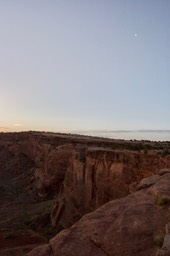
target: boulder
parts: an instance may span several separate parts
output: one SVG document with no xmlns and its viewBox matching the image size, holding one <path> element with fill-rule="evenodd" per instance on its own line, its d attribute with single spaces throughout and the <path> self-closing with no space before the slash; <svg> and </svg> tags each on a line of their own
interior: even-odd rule
<svg viewBox="0 0 170 256">
<path fill-rule="evenodd" d="M 137 187 L 138 187 L 138 190 L 149 187 L 154 184 L 159 180 L 160 180 L 160 176 L 158 175 L 154 175 L 146 178 L 143 178 L 139 183 Z"/>
</svg>

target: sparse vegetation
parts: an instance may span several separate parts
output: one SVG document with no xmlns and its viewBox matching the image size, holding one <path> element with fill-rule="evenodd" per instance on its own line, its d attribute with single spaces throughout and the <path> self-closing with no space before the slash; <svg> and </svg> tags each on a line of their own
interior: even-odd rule
<svg viewBox="0 0 170 256">
<path fill-rule="evenodd" d="M 85 154 L 81 154 L 79 158 L 80 162 L 82 162 L 84 164 L 86 162 L 86 158 Z"/>
<path fill-rule="evenodd" d="M 148 149 L 146 147 L 144 150 L 144 154 L 147 155 L 148 153 Z"/>
<path fill-rule="evenodd" d="M 80 151 L 78 152 L 77 153 L 77 158 L 81 163 L 85 164 L 86 160 L 86 148 L 82 148 L 78 150 Z"/>
<path fill-rule="evenodd" d="M 166 207 L 169 206 L 170 202 L 170 197 L 165 195 L 161 195 L 163 196 L 155 196 L 154 200 L 155 204 L 159 205 L 160 206 Z"/>
<path fill-rule="evenodd" d="M 163 156 L 163 157 L 169 154 L 170 154 L 169 148 L 168 150 L 167 148 L 165 149 L 161 152 L 161 156 Z"/>
<path fill-rule="evenodd" d="M 153 234 L 153 241 L 156 246 L 162 247 L 165 234 L 162 230 L 159 230 Z"/>
<path fill-rule="evenodd" d="M 111 148 L 114 150 L 125 150 L 123 149 L 134 151 L 139 151 L 143 150 L 144 153 L 148 153 L 151 150 L 157 151 L 158 153 L 158 155 L 166 156 L 166 155 L 170 154 L 170 143 L 169 141 L 163 142 L 155 142 L 143 140 L 141 141 L 135 140 L 127 141 L 123 140 L 125 141 L 115 141 L 114 144 L 112 144 Z"/>
</svg>

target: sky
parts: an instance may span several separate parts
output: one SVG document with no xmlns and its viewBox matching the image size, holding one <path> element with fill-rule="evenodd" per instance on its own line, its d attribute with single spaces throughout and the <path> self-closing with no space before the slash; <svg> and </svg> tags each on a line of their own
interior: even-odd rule
<svg viewBox="0 0 170 256">
<path fill-rule="evenodd" d="M 78 0 L 31 0 L 27 1 L 19 0 L 0 0 L 0 131 L 35 130 L 69 132 L 91 130 L 95 131 L 102 130 L 137 130 L 141 129 L 154 130 L 170 130 L 170 124 L 170 0 Z"/>
</svg>

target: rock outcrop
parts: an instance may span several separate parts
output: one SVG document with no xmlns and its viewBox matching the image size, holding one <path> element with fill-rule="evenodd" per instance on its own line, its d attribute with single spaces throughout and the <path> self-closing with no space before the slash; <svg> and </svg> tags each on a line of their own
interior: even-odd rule
<svg viewBox="0 0 170 256">
<path fill-rule="evenodd" d="M 126 195 L 129 189 L 129 185 L 140 180 L 145 177 L 155 174 L 161 169 L 170 168 L 170 155 L 163 157 L 157 153 L 145 154 L 142 152 L 124 150 L 123 147 L 128 148 L 139 144 L 142 148 L 142 143 L 150 148 L 159 148 L 159 143 L 147 142 L 143 142 L 119 141 L 115 140 L 72 135 L 34 132 L 24 132 L 22 133 L 0 133 L 0 168 L 14 175 L 23 173 L 27 169 L 33 168 L 33 175 L 29 177 L 32 189 L 36 190 L 38 195 L 44 197 L 51 193 L 55 194 L 62 192 L 62 188 L 66 189 L 69 185 L 70 181 L 74 183 L 73 187 L 83 187 L 83 194 L 85 191 L 85 203 L 87 206 L 90 202 L 89 209 L 94 210 L 95 205 L 99 206 L 111 199 Z M 121 148 L 121 150 L 111 150 L 116 147 Z M 160 143 L 160 148 L 164 145 Z M 108 186 L 108 189 L 103 188 Z M 168 171 L 168 169 L 163 171 Z"/>
<path fill-rule="evenodd" d="M 32 255 L 86 255 L 121 255 L 132 255 L 128 253 L 133 250 L 134 255 L 147 255 L 156 248 L 151 241 L 151 233 L 157 232 L 158 227 L 162 227 L 167 210 L 161 208 L 163 203 L 169 202 L 169 198 L 160 198 L 168 195 L 167 186 L 165 182 L 165 176 L 169 179 L 170 155 L 163 155 L 160 151 L 164 146 L 169 147 L 169 143 L 144 142 L 104 139 L 73 135 L 33 132 L 25 132 L 21 133 L 14 133 L 0 134 L 0 202 L 6 211 L 1 211 L 0 229 L 6 225 L 12 227 L 17 224 L 17 231 L 21 228 L 31 229 L 43 235 L 52 230 L 56 234 L 61 229 L 70 227 L 79 220 L 73 227 L 60 233 L 46 245 L 35 249 Z M 165 244 L 160 253 L 167 251 L 167 238 L 165 237 Z M 142 249 L 143 243 L 138 242 L 139 237 L 149 245 Z M 146 220 L 136 219 L 140 216 L 145 216 L 147 212 L 150 212 Z M 133 238 L 134 234 L 129 231 L 131 224 L 138 238 Z M 113 254 L 109 254 L 112 249 L 112 241 L 116 246 Z M 113 240 L 109 240 L 109 236 L 116 233 Z M 156 226 L 149 229 L 148 224 L 154 225 L 157 221 Z M 10 213 L 6 221 L 4 212 Z M 88 248 L 85 252 L 81 251 L 84 245 Z M 75 248 L 78 238 L 81 238 L 77 248 Z M 50 227 L 50 212 L 51 212 L 51 221 L 54 228 Z M 142 254 L 136 254 L 138 246 Z M 88 215 L 84 215 L 98 209 L 100 210 Z M 138 236 L 138 226 L 142 233 Z M 124 245 L 121 244 L 120 239 L 124 239 Z M 22 224 L 20 216 L 24 219 Z M 161 232 L 165 233 L 164 227 Z M 126 240 L 127 236 L 131 243 Z M 148 151 L 144 150 L 147 146 Z M 68 250 L 73 251 L 69 254 Z M 68 247 L 67 251 L 64 246 Z"/>
<path fill-rule="evenodd" d="M 65 142 L 64 146 L 63 143 L 57 141 L 55 144 L 51 142 L 51 138 L 37 134 L 22 133 L 20 134 L 13 134 L 13 136 L 9 134 L 4 134 L 0 136 L 0 155 L 1 159 L 0 166 L 0 171 L 5 171 L 14 176 L 21 174 L 32 167 L 33 168 L 32 177 L 28 172 L 29 179 L 28 183 L 31 183 L 30 189 L 31 189 L 40 196 L 44 197 L 52 193 L 58 193 L 60 189 L 61 183 L 63 182 L 69 163 L 73 148 L 72 144 Z"/>
<path fill-rule="evenodd" d="M 52 213 L 52 224 L 57 227 L 67 228 L 71 226 L 86 213 L 93 211 L 107 202 L 114 199 L 124 197 L 130 193 L 133 185 L 133 191 L 147 186 L 145 178 L 138 186 L 136 185 L 141 179 L 155 174 L 162 168 L 169 167 L 170 161 L 170 157 L 159 157 L 155 154 L 150 155 L 146 155 L 138 152 L 120 151 L 104 149 L 96 147 L 89 147 L 87 148 L 76 148 L 71 160 L 62 186 Z M 156 175 L 146 181 L 151 185 L 161 176 Z"/>
<path fill-rule="evenodd" d="M 132 256 L 137 255 L 141 256 L 152 255 L 169 255 L 169 227 L 169 218 L 170 214 L 169 209 L 169 205 L 170 201 L 166 201 L 162 204 L 158 204 L 155 200 L 155 196 L 164 197 L 170 197 L 170 174 L 167 174 L 160 177 L 154 185 L 152 185 L 147 189 L 143 189 L 123 198 L 114 200 L 107 203 L 95 211 L 86 215 L 78 222 L 68 229 L 62 231 L 49 241 L 48 245 L 33 250 L 28 256 L 73 256 L 77 255 L 84 256 L 90 255 L 111 256 Z M 44 248 L 49 248 L 44 255 Z M 157 254 L 162 252 L 167 254 Z M 158 247 L 163 246 L 161 250 Z"/>
</svg>

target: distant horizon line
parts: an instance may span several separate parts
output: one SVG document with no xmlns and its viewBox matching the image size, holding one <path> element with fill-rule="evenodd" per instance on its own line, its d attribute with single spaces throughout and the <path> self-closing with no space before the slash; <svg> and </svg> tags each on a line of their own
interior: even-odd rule
<svg viewBox="0 0 170 256">
<path fill-rule="evenodd" d="M 120 133 L 127 132 L 131 133 L 136 132 L 154 132 L 152 133 L 157 132 L 170 132 L 170 129 L 141 129 L 129 130 L 131 129 L 127 130 L 129 129 L 125 130 L 121 130 L 122 129 L 118 130 L 78 130 L 73 132 L 87 132 L 102 133 Z"/>
<path fill-rule="evenodd" d="M 147 129 L 129 130 L 70 130 L 52 130 L 33 130 L 29 129 L 29 130 L 17 130 L 0 131 L 1 135 L 3 133 L 30 133 L 28 132 L 35 133 L 40 133 L 59 134 L 83 136 L 87 136 L 98 137 L 114 139 L 133 140 L 133 139 L 138 140 L 162 141 L 170 141 L 170 130 L 168 129 L 165 130 L 161 129 L 154 129 L 156 130 L 151 129 Z"/>
<path fill-rule="evenodd" d="M 0 129 L 3 129 L 7 131 L 4 131 L 5 132 L 31 132 L 29 131 L 36 132 L 46 132 L 63 133 L 82 133 L 86 132 L 103 133 L 121 133 L 128 132 L 126 133 L 141 132 L 149 132 L 153 133 L 158 132 L 158 133 L 165 132 L 170 132 L 170 129 L 133 129 L 135 130 L 128 129 L 124 130 L 120 129 L 112 130 L 99 130 L 95 129 L 79 130 L 49 130 L 43 130 L 37 129 L 39 130 L 33 129 L 25 130 L 21 130 L 15 131 L 17 130 L 12 131 L 12 129 L 8 127 L 0 127 Z M 0 131 L 1 132 L 3 132 L 3 131 Z"/>
</svg>

